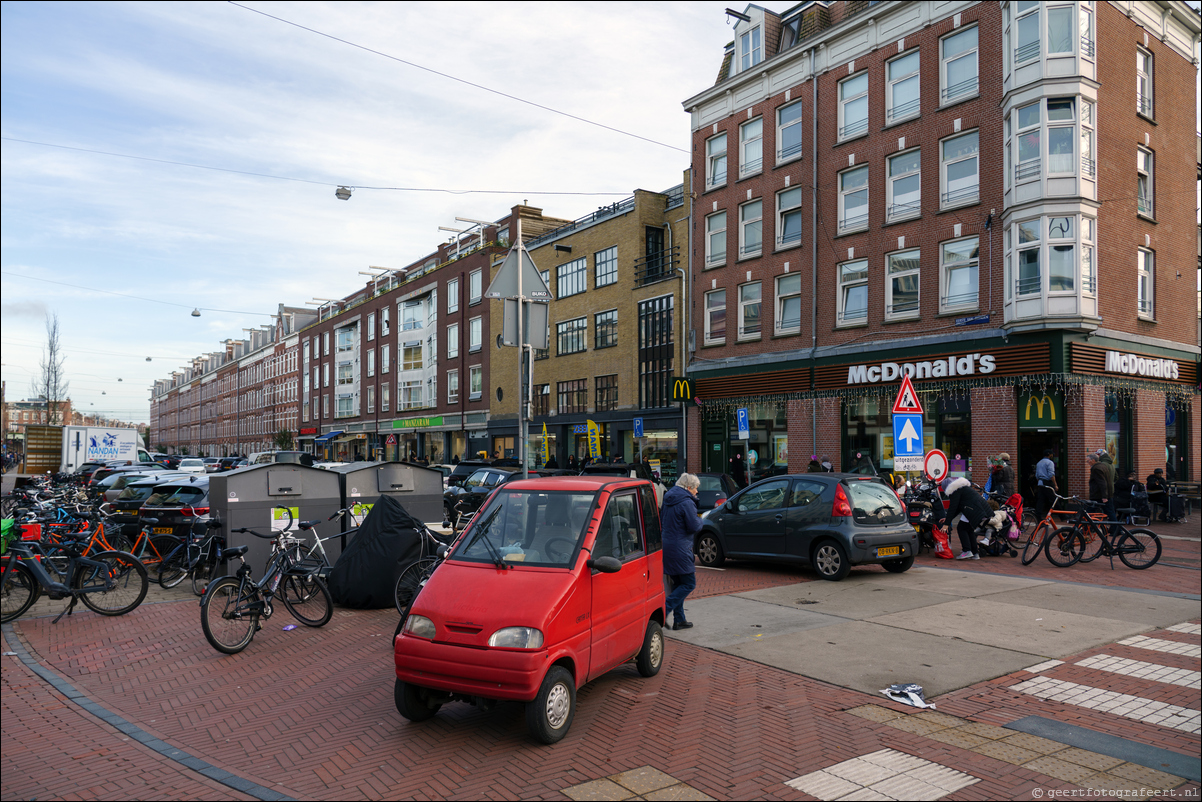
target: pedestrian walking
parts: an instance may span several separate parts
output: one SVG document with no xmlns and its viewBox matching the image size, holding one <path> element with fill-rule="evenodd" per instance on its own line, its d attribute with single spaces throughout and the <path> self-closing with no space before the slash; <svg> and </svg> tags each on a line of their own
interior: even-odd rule
<svg viewBox="0 0 1202 802">
<path fill-rule="evenodd" d="M 747 483 L 745 466 L 741 452 L 736 454 L 730 461 L 731 465 L 730 474 L 740 488 L 746 487 Z"/>
<path fill-rule="evenodd" d="M 1007 499 L 1014 493 L 1014 472 L 1010 465 L 1010 456 L 1007 452 L 998 453 L 997 462 L 992 473 L 992 491 L 997 494 L 1003 499 Z"/>
<path fill-rule="evenodd" d="M 697 498 L 700 482 L 697 476 L 684 472 L 664 497 L 662 515 L 663 570 L 670 587 L 666 600 L 666 611 L 673 616 L 672 629 L 679 630 L 693 627 L 692 623 L 687 621 L 684 614 L 683 601 L 696 586 L 693 545 L 695 536 L 702 525 L 697 509 Z"/>
<path fill-rule="evenodd" d="M 1054 509 L 1055 496 L 1058 491 L 1055 464 L 1053 459 L 1054 451 L 1050 449 L 1046 449 L 1041 460 L 1036 464 L 1035 475 L 1037 485 L 1036 490 L 1036 512 L 1037 520 L 1042 521 L 1050 510 Z"/>
</svg>

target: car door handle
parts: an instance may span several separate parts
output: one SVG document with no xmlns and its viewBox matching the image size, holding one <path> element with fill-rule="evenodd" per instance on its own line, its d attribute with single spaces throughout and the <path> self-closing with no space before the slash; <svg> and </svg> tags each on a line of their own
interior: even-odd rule
<svg viewBox="0 0 1202 802">
<path fill-rule="evenodd" d="M 775 517 L 775 521 L 779 522 L 784 520 L 784 515 L 782 514 L 777 514 Z"/>
</svg>

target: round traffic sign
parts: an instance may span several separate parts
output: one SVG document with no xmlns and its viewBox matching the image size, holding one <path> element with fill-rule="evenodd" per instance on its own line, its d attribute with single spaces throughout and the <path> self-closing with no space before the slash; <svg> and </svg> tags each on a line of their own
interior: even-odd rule
<svg viewBox="0 0 1202 802">
<path fill-rule="evenodd" d="M 925 475 L 932 481 L 940 481 L 946 476 L 949 466 L 949 462 L 945 453 L 937 449 L 928 452 L 924 459 L 923 467 Z"/>
</svg>

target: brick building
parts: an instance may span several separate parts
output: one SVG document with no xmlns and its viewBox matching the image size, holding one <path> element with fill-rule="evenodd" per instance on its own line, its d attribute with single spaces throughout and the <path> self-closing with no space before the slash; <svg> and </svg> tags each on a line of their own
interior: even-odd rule
<svg viewBox="0 0 1202 802">
<path fill-rule="evenodd" d="M 525 242 L 531 257 L 554 296 L 548 311 L 548 349 L 536 351 L 533 360 L 530 445 L 534 466 L 542 466 L 543 426 L 547 431 L 547 451 L 564 468 L 570 455 L 582 459 L 588 455 L 587 421 L 592 420 L 600 427 L 602 457 L 628 461 L 645 456 L 670 479 L 676 475 L 683 420 L 679 406 L 671 401 L 671 380 L 682 365 L 684 337 L 682 291 L 687 273 L 689 196 L 684 183 L 663 192 L 636 190 L 632 196 Z M 489 427 L 493 451 L 516 457 L 518 378 L 518 349 L 493 348 L 491 356 L 494 413 Z M 490 344 L 502 333 L 502 314 L 492 317 Z M 642 437 L 635 437 L 634 419 L 642 419 Z"/>
<path fill-rule="evenodd" d="M 1107 447 L 1120 471 L 1132 468 L 1142 477 L 1167 464 L 1171 476 L 1199 478 L 1198 356 L 1195 89 L 1200 27 L 1197 15 L 1181 2 L 1000 2 L 884 3 L 810 1 L 778 14 L 753 4 L 738 16 L 715 83 L 683 103 L 692 117 L 695 194 L 691 294 L 696 343 L 688 368 L 703 404 L 690 412 L 691 470 L 724 470 L 737 458 L 747 461 L 751 478 L 804 470 L 811 455 L 829 456 L 837 468 L 851 469 L 861 454 L 885 471 L 892 466 L 892 432 L 888 412 L 903 372 L 911 374 L 924 404 L 926 445 L 947 451 L 954 469 L 984 483 L 990 458 L 1005 450 L 1024 479 L 1046 447 L 1054 450 L 1065 487 L 1086 489 L 1085 449 Z M 749 435 L 740 439 L 735 415 L 746 409 Z"/>
</svg>

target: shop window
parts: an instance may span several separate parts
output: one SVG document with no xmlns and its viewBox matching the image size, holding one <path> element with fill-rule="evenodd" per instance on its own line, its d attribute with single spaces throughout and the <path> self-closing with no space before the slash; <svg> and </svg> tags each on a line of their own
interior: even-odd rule
<svg viewBox="0 0 1202 802">
<path fill-rule="evenodd" d="M 733 415 L 729 416 L 727 451 L 730 457 L 724 471 L 736 479 L 740 486 L 746 486 L 761 479 L 788 472 L 788 424 L 786 410 L 784 404 L 751 404 L 746 407 L 748 414 L 748 435 L 746 439 L 740 438 L 737 421 Z M 712 464 L 710 469 L 717 470 Z"/>
</svg>

